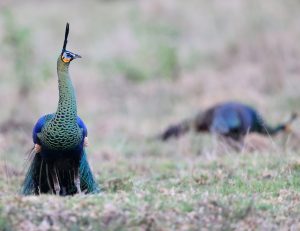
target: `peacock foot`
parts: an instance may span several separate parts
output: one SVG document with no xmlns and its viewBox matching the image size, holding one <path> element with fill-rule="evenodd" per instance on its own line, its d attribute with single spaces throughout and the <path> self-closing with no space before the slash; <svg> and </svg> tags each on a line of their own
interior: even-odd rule
<svg viewBox="0 0 300 231">
<path fill-rule="evenodd" d="M 87 147 L 89 143 L 88 142 L 88 137 L 85 137 L 84 140 L 84 147 Z"/>
<path fill-rule="evenodd" d="M 41 145 L 37 144 L 35 144 L 34 147 L 34 149 L 33 149 L 35 153 L 37 153 L 41 152 Z"/>
</svg>

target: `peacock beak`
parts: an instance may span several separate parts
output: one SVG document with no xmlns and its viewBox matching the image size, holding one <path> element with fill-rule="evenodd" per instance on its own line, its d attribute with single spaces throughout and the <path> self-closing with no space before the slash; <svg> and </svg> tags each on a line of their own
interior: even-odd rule
<svg viewBox="0 0 300 231">
<path fill-rule="evenodd" d="M 77 54 L 74 54 L 73 59 L 79 58 L 83 58 L 79 55 Z"/>
</svg>

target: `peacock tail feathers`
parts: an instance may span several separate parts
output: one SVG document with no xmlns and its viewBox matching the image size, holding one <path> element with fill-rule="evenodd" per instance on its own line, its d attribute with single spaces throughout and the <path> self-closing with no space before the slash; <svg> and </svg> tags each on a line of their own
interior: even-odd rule
<svg viewBox="0 0 300 231">
<path fill-rule="evenodd" d="M 21 195 L 38 195 L 41 193 L 54 193 L 53 184 L 53 179 L 49 173 L 49 169 L 47 164 L 42 158 L 42 152 L 38 153 L 32 151 L 30 155 L 31 160 L 21 189 Z M 82 192 L 87 193 L 99 193 L 100 189 L 94 177 L 90 167 L 87 160 L 87 155 L 83 149 L 82 157 L 80 163 L 79 169 L 80 179 L 81 184 L 80 185 Z M 63 186 L 60 195 L 72 195 L 77 193 L 77 189 L 74 183 L 73 172 L 69 167 L 71 166 L 65 165 L 67 167 L 58 169 L 58 176 L 60 184 Z"/>
<path fill-rule="evenodd" d="M 85 150 L 83 150 L 83 154 L 80 163 L 80 177 L 82 190 L 87 192 L 88 193 L 96 193 L 100 192 L 100 189 L 98 185 L 95 180 L 91 170 L 89 164 L 87 160 L 87 156 L 85 152 Z"/>
<path fill-rule="evenodd" d="M 41 165 L 41 156 L 35 153 L 33 149 L 30 154 L 27 161 L 29 165 L 27 172 L 25 176 L 21 190 L 21 194 L 25 195 L 29 195 L 38 194 L 38 192 L 36 192 L 36 183 L 34 180 L 34 176 L 38 175 L 38 170 Z"/>
<path fill-rule="evenodd" d="M 158 135 L 158 138 L 165 141 L 172 137 L 178 137 L 189 131 L 190 129 L 194 127 L 194 118 L 189 118 L 191 119 L 186 119 L 177 124 L 172 125 L 167 128 L 162 134 Z"/>
</svg>

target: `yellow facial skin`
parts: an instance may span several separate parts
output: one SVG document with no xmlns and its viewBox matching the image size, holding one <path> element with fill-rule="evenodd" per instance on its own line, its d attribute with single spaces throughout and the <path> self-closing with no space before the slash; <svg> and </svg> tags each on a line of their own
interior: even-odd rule
<svg viewBox="0 0 300 231">
<path fill-rule="evenodd" d="M 69 63 L 71 60 L 71 58 L 64 57 L 63 54 L 61 58 L 64 63 Z"/>
<path fill-rule="evenodd" d="M 70 63 L 73 59 L 80 58 L 81 58 L 81 56 L 73 53 L 69 51 L 64 51 L 61 55 L 61 60 L 65 63 Z"/>
</svg>

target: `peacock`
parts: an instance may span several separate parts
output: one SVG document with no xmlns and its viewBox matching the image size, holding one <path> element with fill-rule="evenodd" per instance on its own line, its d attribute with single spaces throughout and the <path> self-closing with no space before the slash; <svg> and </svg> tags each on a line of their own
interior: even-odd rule
<svg viewBox="0 0 300 231">
<path fill-rule="evenodd" d="M 186 119 L 179 123 L 168 127 L 159 137 L 161 140 L 165 141 L 173 137 L 179 137 L 192 129 L 198 132 L 210 132 L 224 138 L 229 138 L 236 141 L 241 141 L 247 133 L 254 132 L 271 136 L 276 134 L 281 131 L 286 131 L 290 130 L 290 125 L 296 118 L 298 114 L 293 113 L 290 119 L 285 123 L 280 124 L 274 127 L 268 125 L 255 109 L 242 103 L 236 102 L 225 102 L 223 103 L 217 104 L 209 108 L 203 112 L 198 113 L 196 116 L 189 119 Z"/>
<path fill-rule="evenodd" d="M 95 193 L 99 192 L 99 187 L 95 180 L 87 159 L 85 148 L 87 145 L 87 128 L 82 119 L 77 116 L 77 106 L 75 93 L 69 73 L 69 66 L 72 60 L 82 57 L 72 52 L 66 50 L 68 36 L 69 34 L 69 23 L 66 23 L 65 36 L 62 50 L 57 61 L 58 86 L 59 90 L 59 100 L 57 109 L 55 113 L 42 116 L 34 126 L 32 135 L 34 146 L 32 150 L 32 157 L 21 191 L 23 195 L 38 195 L 42 193 L 53 193 L 57 195 L 73 195 L 77 193 Z"/>
</svg>

